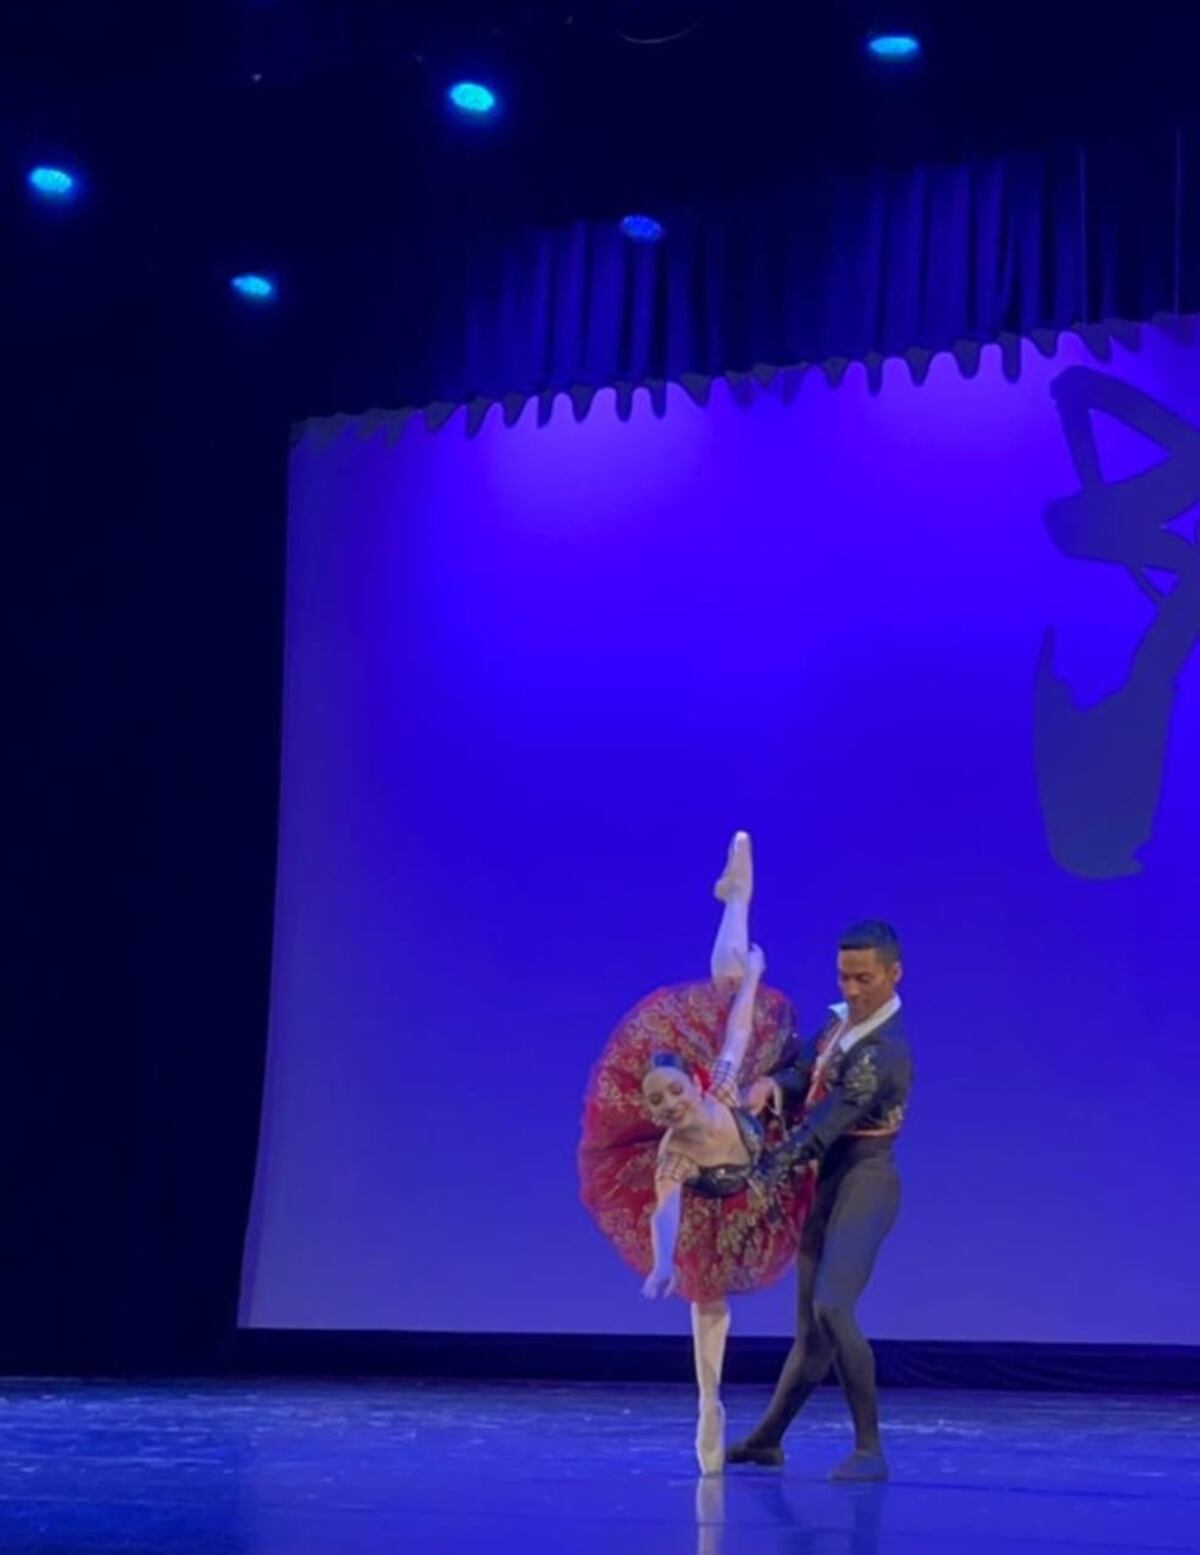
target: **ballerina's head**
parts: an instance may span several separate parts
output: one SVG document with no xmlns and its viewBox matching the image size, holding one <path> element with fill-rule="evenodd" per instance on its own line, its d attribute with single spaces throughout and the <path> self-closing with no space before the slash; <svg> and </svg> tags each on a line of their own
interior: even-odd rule
<svg viewBox="0 0 1200 1555">
<path fill-rule="evenodd" d="M 664 1052 L 653 1055 L 642 1084 L 643 1101 L 650 1119 L 657 1127 L 677 1128 L 695 1120 L 701 1109 L 703 1090 L 699 1077 L 691 1065 L 677 1054 Z"/>
</svg>

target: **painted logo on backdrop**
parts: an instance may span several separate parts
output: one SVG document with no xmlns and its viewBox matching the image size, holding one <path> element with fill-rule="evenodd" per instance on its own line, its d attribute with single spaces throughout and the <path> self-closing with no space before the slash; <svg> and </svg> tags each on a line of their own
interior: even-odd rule
<svg viewBox="0 0 1200 1555">
<path fill-rule="evenodd" d="M 1070 872 L 1089 879 L 1111 879 L 1140 871 L 1139 851 L 1152 835 L 1160 796 L 1178 680 L 1200 633 L 1200 550 L 1193 537 L 1171 527 L 1200 502 L 1200 430 L 1131 385 L 1088 367 L 1070 367 L 1051 386 L 1081 490 L 1049 505 L 1044 518 L 1058 550 L 1075 560 L 1122 565 L 1154 606 L 1153 618 L 1134 647 L 1123 683 L 1098 703 L 1082 706 L 1054 668 L 1054 629 L 1046 631 L 1038 663 L 1035 692 L 1035 737 L 1039 792 L 1050 848 L 1057 862 Z M 1107 414 L 1160 447 L 1166 457 L 1128 479 L 1106 482 L 1101 474 L 1093 416 Z"/>
</svg>

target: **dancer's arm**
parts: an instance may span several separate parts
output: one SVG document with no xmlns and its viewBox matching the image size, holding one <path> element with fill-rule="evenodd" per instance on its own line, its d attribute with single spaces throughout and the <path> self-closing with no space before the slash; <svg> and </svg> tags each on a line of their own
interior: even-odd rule
<svg viewBox="0 0 1200 1555">
<path fill-rule="evenodd" d="M 744 1104 L 756 1116 L 768 1108 L 782 1116 L 787 1108 L 801 1106 L 807 1096 L 818 1051 L 819 1038 L 800 1044 L 793 1039 L 785 1049 L 782 1061 L 770 1074 L 755 1080 L 745 1093 Z"/>
<path fill-rule="evenodd" d="M 714 1069 L 712 1094 L 731 1108 L 740 1104 L 738 1078 L 753 1029 L 754 1005 L 766 965 L 763 950 L 755 944 L 742 956 L 738 957 L 741 979 L 727 1019 L 722 1049 Z"/>
<path fill-rule="evenodd" d="M 827 1024 L 815 1038 L 793 1046 L 783 1062 L 769 1077 L 778 1086 L 781 1102 L 790 1105 L 801 1105 L 806 1099 L 822 1043 L 839 1023 L 835 1019 Z"/>
<path fill-rule="evenodd" d="M 875 1105 L 892 1080 L 891 1067 L 893 1056 L 885 1043 L 867 1042 L 851 1058 L 826 1095 L 770 1155 L 769 1171 L 780 1172 L 820 1159 L 834 1142 L 859 1122 Z"/>
<path fill-rule="evenodd" d="M 675 1284 L 674 1259 L 681 1217 L 681 1183 L 661 1170 L 656 1177 L 657 1203 L 651 1219 L 651 1237 L 654 1261 L 652 1269 L 643 1286 L 643 1294 L 650 1299 L 671 1294 Z"/>
<path fill-rule="evenodd" d="M 826 1024 L 815 1038 L 800 1043 L 793 1039 L 785 1049 L 781 1063 L 767 1076 L 754 1082 L 747 1092 L 745 1105 L 754 1113 L 759 1113 L 769 1106 L 782 1116 L 788 1108 L 799 1108 L 806 1101 L 819 1055 L 826 1040 L 832 1036 L 839 1024 L 836 1018 Z"/>
</svg>

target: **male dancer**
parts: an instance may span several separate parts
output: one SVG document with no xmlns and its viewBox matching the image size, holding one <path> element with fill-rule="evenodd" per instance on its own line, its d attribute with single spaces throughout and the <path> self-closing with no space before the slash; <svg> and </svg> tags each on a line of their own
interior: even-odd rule
<svg viewBox="0 0 1200 1555">
<path fill-rule="evenodd" d="M 796 1338 L 786 1360 L 768 1410 L 749 1437 L 727 1449 L 726 1460 L 778 1466 L 783 1463 L 782 1438 L 796 1413 L 834 1364 L 849 1405 L 855 1432 L 855 1451 L 832 1472 L 836 1480 L 875 1481 L 888 1477 L 879 1431 L 873 1354 L 855 1319 L 855 1307 L 871 1273 L 880 1245 L 896 1220 L 900 1185 L 891 1150 L 903 1119 L 912 1080 L 911 1059 L 902 1029 L 898 988 L 902 973 L 900 947 L 895 931 L 885 923 L 870 920 L 851 927 L 839 942 L 838 979 L 845 1003 L 833 1007 L 833 1018 L 815 1042 L 806 1045 L 773 1078 L 756 1082 L 745 1098 L 752 1110 L 802 1105 L 801 1119 L 762 1168 L 772 1172 L 817 1168 L 816 1198 L 804 1227 L 798 1257 Z"/>
</svg>

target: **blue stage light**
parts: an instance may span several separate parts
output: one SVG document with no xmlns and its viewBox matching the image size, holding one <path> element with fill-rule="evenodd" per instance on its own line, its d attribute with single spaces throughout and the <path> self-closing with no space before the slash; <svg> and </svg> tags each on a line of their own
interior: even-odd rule
<svg viewBox="0 0 1200 1555">
<path fill-rule="evenodd" d="M 470 81 L 461 81 L 452 86 L 448 93 L 449 100 L 460 112 L 474 116 L 490 115 L 499 106 L 496 94 L 484 84 Z"/>
<path fill-rule="evenodd" d="M 232 278 L 230 285 L 239 295 L 251 301 L 260 303 L 272 300 L 276 293 L 275 284 L 266 277 L 256 274 L 241 274 Z"/>
<path fill-rule="evenodd" d="M 45 199 L 63 201 L 73 197 L 77 189 L 77 180 L 73 175 L 64 169 L 48 166 L 38 166 L 31 170 L 28 176 L 29 186 L 36 194 Z"/>
<path fill-rule="evenodd" d="M 635 242 L 651 243 L 660 241 L 665 234 L 665 228 L 658 220 L 651 216 L 643 214 L 628 214 L 621 219 L 620 228 L 624 235 Z"/>
<path fill-rule="evenodd" d="M 873 36 L 868 40 L 867 49 L 876 58 L 890 63 L 909 62 L 917 58 L 921 52 L 921 43 L 915 35 L 904 33 L 882 33 Z"/>
</svg>

